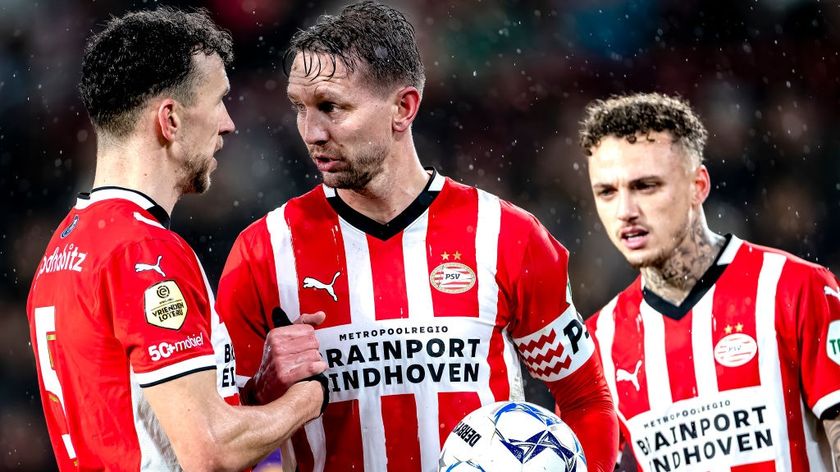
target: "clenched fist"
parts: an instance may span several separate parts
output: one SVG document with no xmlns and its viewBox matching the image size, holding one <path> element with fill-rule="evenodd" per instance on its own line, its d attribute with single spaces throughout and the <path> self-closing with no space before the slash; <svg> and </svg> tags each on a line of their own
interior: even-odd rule
<svg viewBox="0 0 840 472">
<path fill-rule="evenodd" d="M 295 383 L 324 372 L 327 366 L 318 349 L 319 343 L 315 335 L 315 327 L 325 320 L 325 313 L 320 311 L 313 314 L 303 314 L 291 325 L 278 327 L 269 331 L 265 342 L 261 364 L 255 376 L 250 379 L 244 390 L 245 402 L 252 404 L 266 404 L 281 396 Z"/>
</svg>

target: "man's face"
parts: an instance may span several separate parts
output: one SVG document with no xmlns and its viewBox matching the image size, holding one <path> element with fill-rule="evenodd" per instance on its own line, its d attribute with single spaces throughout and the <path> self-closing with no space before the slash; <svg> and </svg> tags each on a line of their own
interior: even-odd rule
<svg viewBox="0 0 840 472">
<path fill-rule="evenodd" d="M 355 72 L 350 72 L 340 60 L 336 60 L 334 70 L 332 59 L 327 55 L 299 53 L 295 58 L 290 70 L 287 94 L 297 115 L 297 127 L 311 158 L 321 173 L 325 184 L 335 188 L 361 190 L 377 175 L 381 173 L 392 144 L 392 123 L 393 105 L 385 93 L 375 89 L 366 82 L 364 73 L 357 68 Z M 321 72 L 316 76 L 306 74 L 306 66 L 313 67 L 310 61 L 315 61 L 314 66 L 321 62 Z"/>
<path fill-rule="evenodd" d="M 692 168 L 683 146 L 674 143 L 668 132 L 653 132 L 646 135 L 638 135 L 635 143 L 613 136 L 606 137 L 593 149 L 589 161 L 589 174 L 599 217 L 612 242 L 635 268 L 660 267 L 686 237 L 702 202 L 697 199 L 696 177 L 698 170 Z"/>
<path fill-rule="evenodd" d="M 223 147 L 223 135 L 233 131 L 235 127 L 223 101 L 224 96 L 229 92 L 229 83 L 223 63 L 218 55 L 196 54 L 193 59 L 198 77 L 193 96 L 193 103 L 183 108 L 183 148 L 185 152 L 181 160 L 179 187 L 182 193 L 203 193 L 210 187 L 210 175 L 217 165 L 214 155 Z"/>
</svg>

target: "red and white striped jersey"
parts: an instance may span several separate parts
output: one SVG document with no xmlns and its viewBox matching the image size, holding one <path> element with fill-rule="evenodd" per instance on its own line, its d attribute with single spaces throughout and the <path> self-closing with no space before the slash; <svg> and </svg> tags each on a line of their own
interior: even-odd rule
<svg viewBox="0 0 840 472">
<path fill-rule="evenodd" d="M 641 277 L 586 322 L 594 336 L 621 424 L 622 435 L 631 444 L 640 471 L 818 471 L 830 469 L 827 440 L 817 430 L 818 419 L 835 418 L 840 408 L 840 293 L 837 280 L 828 270 L 785 253 L 728 237 L 727 245 L 681 306 L 674 306 L 644 288 Z"/>
<path fill-rule="evenodd" d="M 609 396 L 590 336 L 575 310 L 568 290 L 567 251 L 528 213 L 481 190 L 458 184 L 434 172 L 425 191 L 399 216 L 383 226 L 349 208 L 331 187 L 321 186 L 273 211 L 243 231 L 234 245 L 220 282 L 217 310 L 228 324 L 237 354 L 239 381 L 244 383 L 259 367 L 266 332 L 277 324 L 276 316 L 295 320 L 300 314 L 324 310 L 327 320 L 315 331 L 326 363 L 332 402 L 322 417 L 309 423 L 294 439 L 294 451 L 301 470 L 437 471 L 440 447 L 453 427 L 471 410 L 499 400 L 523 398 L 520 358 L 537 378 L 545 380 L 580 438 L 591 464 L 601 463 L 612 469 L 613 452 L 599 443 L 616 428 Z"/>
<path fill-rule="evenodd" d="M 235 384 L 235 364 L 229 337 L 214 310 L 213 296 L 196 255 L 182 238 L 166 228 L 169 218 L 164 210 L 143 194 L 122 188 L 104 187 L 81 195 L 50 241 L 30 288 L 27 311 L 47 426 L 59 468 L 63 471 L 80 470 L 148 471 L 180 470 L 172 448 L 143 394 L 143 388 L 199 371 L 217 369 L 217 390 L 232 404 L 238 403 L 238 389 Z"/>
</svg>

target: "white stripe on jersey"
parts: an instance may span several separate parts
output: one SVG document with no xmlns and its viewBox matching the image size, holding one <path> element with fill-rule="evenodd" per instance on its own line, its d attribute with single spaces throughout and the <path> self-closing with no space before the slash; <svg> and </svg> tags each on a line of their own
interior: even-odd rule
<svg viewBox="0 0 840 472">
<path fill-rule="evenodd" d="M 441 191 L 445 183 L 446 177 L 441 174 L 436 172 L 434 179 L 429 185 L 429 191 L 433 192 L 437 191 Z"/>
<path fill-rule="evenodd" d="M 713 347 L 712 324 L 712 308 L 716 286 L 713 285 L 692 309 L 692 337 L 691 344 L 694 363 L 695 379 L 697 391 L 696 397 L 714 398 L 718 396 L 719 390 Z M 716 463 L 716 472 L 729 472 L 732 468 Z"/>
<path fill-rule="evenodd" d="M 413 222 L 403 231 L 402 240 L 408 315 L 410 319 L 420 321 L 433 320 L 434 314 L 427 255 L 427 236 L 429 209 Z M 421 464 L 421 470 L 431 470 L 437 468 L 440 444 L 440 433 L 437 422 L 418 421 L 418 436 Z M 414 393 L 417 419 L 426 416 L 439 417 L 438 395 L 432 384 L 426 382 Z"/>
<path fill-rule="evenodd" d="M 619 297 L 614 297 L 601 311 L 596 322 L 596 331 L 601 355 L 602 367 L 606 381 L 612 394 L 612 398 L 616 410 L 620 415 L 619 402 L 616 386 L 616 369 L 612 354 L 613 344 L 615 337 L 615 329 L 614 310 Z"/>
<path fill-rule="evenodd" d="M 134 211 L 133 216 L 134 218 L 139 221 L 150 225 L 156 227 L 160 228 L 165 229 L 163 225 L 159 222 L 145 217 L 139 213 Z"/>
<path fill-rule="evenodd" d="M 813 410 L 816 417 L 820 418 L 827 408 L 835 405 L 840 404 L 840 389 L 825 396 L 817 401 L 814 406 Z"/>
<path fill-rule="evenodd" d="M 664 335 L 664 321 L 662 315 L 649 306 L 646 301 L 642 300 L 640 308 L 644 330 L 644 347 L 645 373 L 649 405 L 656 405 L 657 410 L 666 408 L 673 403 L 668 369 Z"/>
<path fill-rule="evenodd" d="M 193 253 L 195 257 L 202 275 L 209 303 L 211 319 L 211 344 L 213 348 L 216 362 L 216 382 L 217 390 L 220 396 L 225 399 L 233 397 L 239 393 L 239 388 L 235 379 L 235 356 L 229 354 L 233 348 L 231 339 L 226 326 L 221 320 L 215 309 L 215 297 L 203 267 L 198 258 L 197 254 Z M 224 387 L 225 377 L 230 372 L 232 376 L 228 385 Z"/>
<path fill-rule="evenodd" d="M 275 263 L 275 268 L 280 304 L 290 321 L 294 322 L 300 315 L 300 305 L 298 293 L 298 280 L 290 229 L 287 224 L 285 217 L 285 204 L 267 214 L 266 225 L 269 235 Z M 304 429 L 313 458 L 315 472 L 323 472 L 325 463 L 325 435 L 321 417 L 304 425 Z M 292 458 L 286 456 L 287 460 Z"/>
<path fill-rule="evenodd" d="M 478 382 L 479 386 L 478 395 L 482 405 L 492 404 L 495 400 L 489 385 L 490 365 L 486 362 L 489 356 L 490 338 L 495 325 L 498 312 L 498 295 L 499 289 L 496 280 L 496 273 L 501 217 L 501 205 L 498 197 L 476 188 L 478 199 L 478 208 L 476 234 L 476 273 L 479 317 L 487 331 L 481 337 L 489 341 L 480 344 L 478 357 L 486 367 L 480 369 Z M 513 363 L 506 365 L 511 387 L 521 383 L 521 373 L 518 360 L 510 359 Z M 507 356 L 503 356 L 504 360 L 508 361 Z"/>
<path fill-rule="evenodd" d="M 405 276 L 406 293 L 409 317 L 414 320 L 430 320 L 434 318 L 434 313 L 429 276 L 430 272 L 428 265 L 426 240 L 427 236 L 429 211 L 428 209 L 404 230 L 402 240 Z"/>
<path fill-rule="evenodd" d="M 138 442 L 140 458 L 140 471 L 174 471 L 181 470 L 169 440 L 144 396 L 142 388 L 133 369 L 130 366 L 129 378 L 134 428 Z"/>
<path fill-rule="evenodd" d="M 153 207 L 154 203 L 142 195 L 131 190 L 119 188 L 112 188 L 108 189 L 97 189 L 89 194 L 89 198 L 78 198 L 76 203 L 75 208 L 80 210 L 86 208 L 92 204 L 105 200 L 112 199 L 124 199 L 132 202 L 146 210 Z"/>
<path fill-rule="evenodd" d="M 759 374 L 761 386 L 765 390 L 769 405 L 773 405 L 770 411 L 782 412 L 786 411 L 784 393 L 779 363 L 777 333 L 775 328 L 776 310 L 776 292 L 786 257 L 780 254 L 765 253 L 758 281 L 756 300 L 756 339 L 758 347 Z M 780 439 L 776 447 L 776 455 L 775 466 L 778 471 L 791 471 L 790 448 L 789 441 L 783 439 L 789 438 L 786 419 L 777 415 L 769 415 L 769 423 L 774 425 Z"/>
<path fill-rule="evenodd" d="M 300 307 L 298 295 L 298 280 L 291 238 L 291 234 L 284 215 L 286 204 L 268 213 L 266 223 L 269 234 L 275 262 L 276 279 L 279 292 L 280 304 L 291 322 L 296 321 L 300 315 Z"/>
<path fill-rule="evenodd" d="M 304 430 L 313 456 L 313 472 L 323 472 L 325 466 L 326 456 L 326 445 L 325 432 L 323 422 L 323 415 L 311 421 L 304 426 Z M 282 449 L 291 451 L 293 457 L 294 452 L 293 447 L 285 447 Z"/>
<path fill-rule="evenodd" d="M 719 257 L 716 265 L 727 265 L 731 263 L 734 259 L 738 251 L 743 243 L 744 241 L 733 235 L 732 235 L 729 242 L 725 248 L 723 253 Z"/>
<path fill-rule="evenodd" d="M 133 373 L 140 386 L 149 385 L 186 372 L 211 367 L 216 368 L 215 358 L 213 354 L 208 354 L 184 360 L 152 371 L 141 373 Z"/>
<path fill-rule="evenodd" d="M 372 271 L 367 235 L 340 218 L 339 222 L 343 239 L 348 277 L 349 295 L 350 315 L 351 323 L 367 324 L 375 321 L 375 306 Z M 387 459 L 385 448 L 385 435 L 380 396 L 360 392 L 358 397 L 360 425 L 364 434 L 361 434 L 365 471 L 386 470 Z"/>
<path fill-rule="evenodd" d="M 832 464 L 831 452 L 829 444 L 822 438 L 825 434 L 818 430 L 819 420 L 813 415 L 807 413 L 804 400 L 800 395 L 800 409 L 802 420 L 805 444 L 805 449 L 808 462 L 812 470 L 816 468 L 818 464 Z"/>
<path fill-rule="evenodd" d="M 692 338 L 691 343 L 693 354 L 695 377 L 697 389 L 696 397 L 715 397 L 719 392 L 717 374 L 713 349 L 712 324 L 712 310 L 715 288 L 714 285 L 692 309 Z"/>
</svg>

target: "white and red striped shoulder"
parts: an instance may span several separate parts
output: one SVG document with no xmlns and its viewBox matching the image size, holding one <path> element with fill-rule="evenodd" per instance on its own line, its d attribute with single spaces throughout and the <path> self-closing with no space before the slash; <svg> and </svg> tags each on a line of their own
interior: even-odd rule
<svg viewBox="0 0 840 472">
<path fill-rule="evenodd" d="M 783 252 L 751 244 L 732 236 L 714 265 L 681 306 L 673 306 L 646 289 L 640 277 L 587 322 L 596 340 L 605 375 L 619 413 L 622 431 L 632 448 L 641 471 L 691 466 L 706 470 L 770 470 L 787 471 L 828 470 L 818 437 L 814 433 L 819 418 L 840 405 L 840 363 L 831 357 L 832 327 L 840 325 L 840 299 L 833 295 L 838 281 L 827 270 Z"/>
<path fill-rule="evenodd" d="M 277 315 L 294 321 L 300 314 L 323 310 L 328 317 L 316 331 L 328 369 L 332 403 L 322 418 L 309 423 L 294 439 L 296 459 L 302 470 L 427 470 L 436 468 L 441 443 L 461 418 L 481 405 L 523 396 L 519 354 L 528 354 L 527 364 L 555 384 L 568 386 L 566 378 L 590 358 L 593 348 L 566 295 L 568 254 L 532 216 L 486 192 L 457 183 L 433 172 L 426 188 L 406 210 L 387 224 L 379 224 L 346 205 L 336 190 L 323 185 L 273 211 L 239 235 L 220 283 L 218 309 L 230 326 L 243 382 L 259 367 L 259 347 Z M 566 394 L 570 400 L 588 391 L 584 388 Z"/>
</svg>

